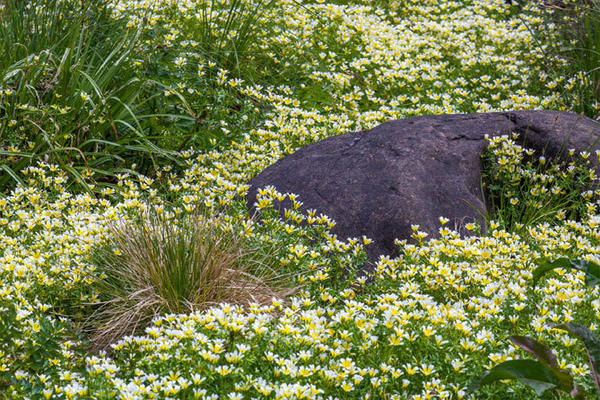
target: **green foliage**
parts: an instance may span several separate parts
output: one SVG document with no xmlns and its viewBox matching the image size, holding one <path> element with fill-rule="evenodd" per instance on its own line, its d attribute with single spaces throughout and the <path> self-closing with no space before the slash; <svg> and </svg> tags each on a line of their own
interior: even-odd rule
<svg viewBox="0 0 600 400">
<path fill-rule="evenodd" d="M 547 23 L 557 27 L 559 40 L 550 43 L 552 51 L 557 56 L 566 59 L 561 68 L 557 68 L 556 63 L 550 65 L 549 73 L 564 77 L 569 82 L 563 93 L 564 97 L 573 97 L 576 103 L 575 110 L 586 115 L 591 118 L 599 118 L 600 112 L 600 0 L 576 0 L 563 2 L 548 2 L 544 13 Z M 545 40 L 544 36 L 540 33 L 539 40 Z"/>
<path fill-rule="evenodd" d="M 74 2 L 63 0 L 36 0 L 32 2 L 8 0 L 0 12 L 0 36 L 7 38 L 0 45 L 0 166 L 6 173 L 0 177 L 0 188 L 22 183 L 20 171 L 40 161 L 56 164 L 73 178 L 79 190 L 96 191 L 115 182 L 117 174 L 132 169 L 143 174 L 152 174 L 162 164 L 180 165 L 174 153 L 192 145 L 199 150 L 227 144 L 257 124 L 267 109 L 255 99 L 242 93 L 230 80 L 237 84 L 261 79 L 270 72 L 255 67 L 265 60 L 256 44 L 260 33 L 266 34 L 261 18 L 272 2 L 213 2 L 198 6 L 198 14 L 192 19 L 176 21 L 190 40 L 165 45 L 164 37 L 169 35 L 159 24 L 147 30 L 143 24 L 136 31 L 125 16 L 115 16 L 105 0 Z M 173 16 L 183 16 L 173 10 Z M 259 20 L 263 28 L 258 31 Z"/>
<path fill-rule="evenodd" d="M 538 266 L 533 273 L 533 286 L 535 287 L 543 275 L 552 270 L 558 268 L 571 268 L 585 272 L 585 284 L 592 287 L 600 283 L 600 266 L 596 263 L 583 260 L 573 260 L 566 258 L 561 258 L 554 261 L 544 260 L 538 261 Z"/>
<path fill-rule="evenodd" d="M 567 371 L 560 368 L 556 356 L 549 347 L 532 338 L 524 336 L 510 336 L 511 341 L 517 346 L 533 355 L 537 361 L 523 359 L 511 360 L 498 364 L 491 369 L 483 373 L 470 387 L 470 391 L 475 391 L 483 386 L 500 380 L 511 379 L 517 379 L 534 390 L 538 396 L 550 389 L 557 389 L 565 392 L 575 399 L 583 399 L 584 395 L 580 388 L 575 384 L 573 378 Z M 552 328 L 568 331 L 582 341 L 585 348 L 590 368 L 590 374 L 600 396 L 600 341 L 588 327 L 572 323 L 563 324 L 554 324 Z M 600 283 L 600 268 L 598 264 L 581 260 L 570 260 L 566 258 L 561 258 L 553 262 L 545 260 L 538 262 L 538 267 L 533 274 L 533 285 L 534 287 L 542 276 L 553 269 L 569 267 L 586 272 L 586 285 L 595 286 Z"/>
<path fill-rule="evenodd" d="M 482 374 L 479 379 L 470 386 L 469 390 L 474 391 L 479 389 L 483 386 L 502 380 L 510 380 L 517 379 L 522 383 L 534 390 L 537 395 L 540 396 L 550 389 L 558 389 L 567 393 L 576 399 L 584 399 L 583 395 L 573 381 L 573 377 L 566 371 L 559 368 L 556 357 L 549 347 L 531 338 L 520 336 L 511 336 L 511 340 L 514 344 L 530 353 L 536 357 L 537 361 L 525 359 L 510 360 L 499 364 Z"/>
<path fill-rule="evenodd" d="M 483 156 L 483 179 L 485 199 L 490 209 L 485 217 L 489 223 L 493 219 L 503 230 L 520 231 L 525 227 L 558 220 L 571 219 L 577 220 L 587 213 L 589 201 L 597 197 L 599 193 L 592 190 L 597 179 L 592 168 L 590 168 L 589 154 L 575 155 L 573 151 L 569 152 L 569 163 L 546 159 L 543 155 L 535 158 L 535 151 L 518 145 L 515 141 L 518 137 L 515 133 L 511 139 L 507 136 L 488 139 L 489 146 Z"/>
<path fill-rule="evenodd" d="M 145 114 L 157 116 L 148 121 L 149 136 L 154 139 L 158 146 L 175 150 L 182 150 L 187 147 L 202 151 L 220 146 L 226 146 L 234 140 L 239 140 L 239 132 L 246 132 L 259 124 L 267 109 L 256 100 L 240 92 L 239 88 L 225 83 L 230 77 L 227 70 L 220 68 L 195 50 L 191 45 L 186 44 L 165 52 L 161 47 L 155 47 L 148 52 L 143 63 L 145 75 L 155 80 L 163 95 L 153 97 L 145 103 Z M 182 53 L 186 56 L 176 56 Z"/>
<path fill-rule="evenodd" d="M 551 389 L 555 389 L 565 392 L 575 399 L 584 399 L 584 395 L 580 388 L 575 384 L 572 376 L 565 370 L 559 368 L 556 356 L 549 347 L 529 337 L 519 336 L 511 336 L 511 341 L 516 345 L 536 357 L 537 361 L 521 359 L 506 361 L 495 366 L 481 375 L 479 379 L 471 385 L 470 391 L 478 390 L 483 386 L 497 381 L 509 379 L 517 379 L 534 390 L 538 396 Z M 554 328 L 565 330 L 573 334 L 583 342 L 591 369 L 591 376 L 600 395 L 600 376 L 598 368 L 600 360 L 600 340 L 586 327 L 571 323 L 553 325 Z"/>
<path fill-rule="evenodd" d="M 260 82 L 264 84 L 274 74 L 272 61 L 265 54 L 272 49 L 262 43 L 271 31 L 263 16 L 273 8 L 273 0 L 244 1 L 240 0 L 226 1 L 204 0 L 192 5 L 191 15 L 180 13 L 176 3 L 161 11 L 172 18 L 171 24 L 177 27 L 176 38 L 171 27 L 159 23 L 144 27 L 141 38 L 145 45 L 145 52 L 136 56 L 144 74 L 158 83 L 164 95 L 155 97 L 146 103 L 146 114 L 159 116 L 153 119 L 150 136 L 156 138 L 161 147 L 180 150 L 188 146 L 200 150 L 229 145 L 230 141 L 239 140 L 241 132 L 246 132 L 259 124 L 268 108 L 265 104 L 240 89 L 242 85 Z M 125 17 L 142 18 L 146 16 L 125 14 Z M 184 118 L 172 118 L 177 115 Z"/>
<path fill-rule="evenodd" d="M 151 83 L 138 77 L 130 59 L 137 50 L 137 32 L 127 30 L 123 22 L 113 19 L 104 1 L 83 2 L 79 3 L 61 0 L 23 2 L 15 0 L 7 0 L 0 14 L 0 36 L 4 37 L 0 51 L 0 137 L 4 146 L 0 149 L 0 162 L 7 173 L 0 178 L 0 187 L 4 188 L 13 180 L 19 182 L 18 173 L 27 167 L 41 161 L 57 164 L 73 178 L 81 189 L 90 191 L 94 189 L 88 178 L 97 175 L 100 185 L 120 169 L 132 164 L 126 160 L 135 157 L 142 169 L 156 168 L 155 157 L 165 157 L 175 161 L 167 152 L 153 145 L 148 139 L 137 112 L 141 103 L 139 93 Z"/>
<path fill-rule="evenodd" d="M 472 389 L 475 390 L 482 386 L 498 381 L 503 380 L 517 379 L 522 383 L 533 389 L 538 396 L 544 394 L 547 390 L 556 388 L 559 384 L 551 370 L 539 362 L 531 360 L 510 360 L 497 365 L 483 375 L 478 382 L 473 385 Z"/>
<path fill-rule="evenodd" d="M 592 331 L 586 327 L 581 325 L 570 323 L 561 324 L 555 325 L 553 328 L 565 330 L 574 335 L 583 342 L 586 352 L 591 370 L 590 373 L 591 375 L 599 395 L 600 395 L 600 371 L 599 367 L 600 363 L 600 341 Z"/>
<path fill-rule="evenodd" d="M 11 304 L 4 304 L 0 309 L 0 351 L 3 361 L 8 363 L 2 365 L 0 372 L 0 397 L 4 388 L 10 384 L 19 386 L 22 395 L 26 394 L 35 398 L 40 398 L 45 385 L 45 380 L 58 374 L 58 360 L 65 361 L 76 353 L 80 353 L 82 349 L 77 346 L 70 348 L 65 347 L 65 341 L 74 337 L 67 321 L 52 317 L 40 312 L 29 313 Z"/>
<path fill-rule="evenodd" d="M 194 17 L 181 20 L 181 27 L 183 35 L 187 38 L 198 43 L 198 51 L 209 61 L 213 62 L 219 67 L 240 78 L 252 78 L 253 68 L 257 58 L 256 43 L 260 41 L 260 34 L 269 34 L 264 28 L 259 26 L 263 17 L 273 6 L 275 0 L 258 0 L 251 2 L 239 0 L 233 0 L 226 2 L 211 0 L 205 3 Z"/>
<path fill-rule="evenodd" d="M 557 384 L 564 390 L 573 393 L 579 393 L 579 389 L 574 384 L 573 379 L 566 371 L 559 368 L 558 362 L 557 358 L 550 348 L 537 341 L 534 339 L 524 336 L 511 336 L 512 343 L 531 354 L 546 368 L 550 370 Z M 514 360 L 518 362 L 522 360 Z"/>
</svg>

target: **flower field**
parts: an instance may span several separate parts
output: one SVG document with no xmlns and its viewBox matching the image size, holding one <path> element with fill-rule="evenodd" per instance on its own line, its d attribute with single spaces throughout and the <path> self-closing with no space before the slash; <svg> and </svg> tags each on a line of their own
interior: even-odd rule
<svg viewBox="0 0 600 400">
<path fill-rule="evenodd" d="M 600 116 L 598 96 L 581 97 L 580 88 L 594 75 L 568 69 L 570 60 L 556 49 L 564 45 L 558 21 L 572 15 L 534 1 L 466 0 L 311 1 L 289 0 L 117 0 L 90 2 L 35 0 L 25 7 L 15 0 L 0 1 L 0 71 L 0 307 L 0 399 L 519 399 L 537 398 L 533 390 L 517 382 L 489 385 L 471 394 L 467 388 L 486 370 L 506 360 L 531 357 L 508 341 L 510 335 L 528 335 L 553 347 L 560 367 L 569 371 L 590 399 L 597 395 L 584 348 L 569 334 L 550 325 L 572 321 L 596 331 L 600 314 L 600 287 L 587 285 L 584 272 L 557 269 L 532 286 L 533 274 L 540 260 L 566 258 L 600 263 L 600 195 L 590 161 L 600 154 L 573 154 L 571 163 L 546 169 L 543 163 L 525 163 L 522 149 L 509 137 L 491 140 L 488 154 L 494 180 L 510 195 L 491 219 L 486 235 L 461 238 L 440 215 L 440 237 L 430 240 L 416 226 L 412 240 L 398 241 L 399 257 L 379 259 L 369 283 L 354 272 L 365 262 L 369 238 L 338 238 L 330 233 L 335 222 L 317 210 L 299 211 L 302 199 L 271 187 L 262 189 L 253 217 L 242 200 L 250 179 L 271 164 L 303 146 L 334 135 L 369 129 L 389 120 L 424 115 L 532 109 L 585 110 L 589 117 Z M 122 258 L 117 226 L 132 224 L 151 210 L 162 223 L 176 228 L 168 235 L 182 233 L 199 210 L 218 230 L 232 235 L 233 263 L 266 267 L 291 288 L 238 304 L 232 284 L 217 287 L 226 293 L 216 302 L 182 299 L 173 287 L 175 302 L 162 305 L 161 289 L 145 309 L 129 302 L 120 316 L 132 321 L 110 345 L 98 346 L 91 332 L 107 328 L 93 318 L 116 303 L 106 288 L 119 287 L 120 299 L 146 299 L 147 287 L 135 288 L 125 276 L 97 262 L 102 251 Z M 293 206 L 280 220 L 276 204 L 287 196 Z M 530 218 L 523 226 L 515 216 L 534 215 L 537 209 L 547 213 L 545 219 Z M 20 46 L 29 30 L 46 39 Z M 165 258 L 167 265 L 189 250 L 177 254 Z M 515 171 L 531 179 L 514 181 Z M 144 320 L 132 314 L 144 309 Z"/>
</svg>

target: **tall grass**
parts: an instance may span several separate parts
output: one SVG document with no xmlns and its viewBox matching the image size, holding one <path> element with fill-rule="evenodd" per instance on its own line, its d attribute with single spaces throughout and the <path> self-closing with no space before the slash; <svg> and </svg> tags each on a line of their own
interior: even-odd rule
<svg viewBox="0 0 600 400">
<path fill-rule="evenodd" d="M 20 171 L 41 161 L 57 164 L 71 176 L 81 190 L 95 191 L 116 181 L 115 176 L 136 163 L 138 173 L 150 174 L 162 164 L 178 165 L 176 152 L 190 146 L 200 150 L 227 144 L 259 123 L 266 109 L 255 100 L 243 95 L 231 80 L 248 83 L 262 82 L 272 75 L 272 66 L 264 68 L 267 50 L 263 45 L 269 29 L 265 19 L 268 11 L 273 9 L 274 0 L 228 1 L 207 0 L 196 5 L 197 11 L 192 18 L 185 18 L 173 8 L 173 20 L 149 28 L 143 24 L 130 24 L 129 14 L 117 15 L 106 0 L 82 1 L 52 0 L 6 0 L 0 10 L 0 122 L 0 190 L 4 191 L 16 182 L 24 182 Z M 180 29 L 187 42 L 165 42 L 173 25 Z M 200 74 L 199 65 L 205 68 Z"/>
<path fill-rule="evenodd" d="M 578 91 L 581 101 L 580 108 L 583 113 L 589 116 L 596 118 L 600 116 L 600 1 L 596 0 L 587 0 L 581 6 L 580 22 L 576 32 L 576 38 L 577 42 L 571 52 L 574 64 L 578 70 L 582 72 L 580 84 L 578 87 Z"/>
<path fill-rule="evenodd" d="M 154 130 L 158 132 L 167 129 L 170 133 L 167 141 L 172 142 L 175 136 L 178 150 L 189 145 L 201 150 L 218 145 L 226 145 L 259 124 L 267 108 L 256 100 L 242 94 L 239 89 L 243 85 L 257 83 L 264 85 L 273 83 L 277 68 L 266 54 L 274 50 L 264 43 L 270 35 L 271 26 L 266 20 L 267 16 L 274 8 L 274 0 L 233 0 L 229 1 L 215 0 L 204 0 L 196 3 L 190 15 L 183 15 L 176 7 L 164 12 L 172 17 L 168 24 L 158 24 L 145 33 L 144 39 L 152 43 L 143 57 L 146 73 L 161 84 L 168 96 L 156 97 L 149 104 L 149 113 L 185 114 L 194 118 L 175 121 L 159 121 Z M 184 40 L 166 40 L 174 26 Z"/>
<path fill-rule="evenodd" d="M 281 299 L 295 291 L 293 278 L 276 273 L 268 264 L 276 259 L 263 248 L 256 247 L 238 231 L 224 223 L 223 219 L 198 210 L 186 215 L 167 217 L 167 212 L 151 208 L 135 219 L 114 224 L 111 229 L 111 237 L 108 244 L 99 248 L 93 253 L 92 260 L 98 271 L 97 287 L 100 294 L 100 300 L 88 321 L 91 327 L 93 343 L 101 348 L 126 334 L 131 334 L 146 326 L 152 318 L 167 313 L 187 313 L 223 303 L 247 305 L 251 303 L 264 304 L 275 298 Z"/>
<path fill-rule="evenodd" d="M 142 89 L 151 83 L 139 79 L 130 61 L 131 54 L 137 50 L 137 33 L 126 29 L 123 21 L 113 20 L 104 1 L 76 2 L 60 0 L 36 0 L 28 2 L 7 0 L 0 14 L 0 93 L 0 167 L 7 173 L 0 176 L 0 187 L 6 187 L 11 179 L 19 180 L 19 171 L 40 161 L 57 164 L 73 178 L 83 189 L 92 190 L 89 178 L 95 175 L 106 178 L 127 165 L 126 158 L 134 157 L 147 164 L 155 165 L 154 157 L 168 156 L 167 152 L 155 146 L 146 138 L 136 111 L 143 100 L 138 97 Z"/>
<path fill-rule="evenodd" d="M 264 15 L 274 4 L 274 0 L 259 0 L 255 2 L 251 2 L 240 0 L 232 0 L 223 8 L 217 7 L 219 1 L 212 0 L 208 6 L 202 9 L 197 17 L 191 19 L 190 23 L 184 25 L 184 29 L 189 31 L 191 37 L 198 41 L 202 53 L 210 60 L 214 62 L 220 67 L 239 77 L 252 79 L 253 65 L 248 65 L 248 61 L 253 60 L 258 50 L 254 45 L 261 39 L 260 34 L 267 31 L 264 27 L 258 28 L 257 24 Z"/>
<path fill-rule="evenodd" d="M 545 15 L 548 21 L 558 27 L 559 42 L 552 47 L 558 56 L 566 59 L 566 63 L 560 68 L 550 71 L 571 80 L 565 87 L 564 96 L 570 96 L 575 95 L 576 102 L 575 111 L 592 118 L 600 118 L 600 0 L 572 0 L 563 2 L 545 2 Z M 540 32 L 540 38 L 544 39 L 544 34 Z"/>
</svg>

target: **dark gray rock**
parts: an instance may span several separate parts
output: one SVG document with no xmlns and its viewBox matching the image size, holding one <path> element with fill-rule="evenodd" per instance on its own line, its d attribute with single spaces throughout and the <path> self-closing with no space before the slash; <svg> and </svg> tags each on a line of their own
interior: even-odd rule
<svg viewBox="0 0 600 400">
<path fill-rule="evenodd" d="M 599 149 L 600 123 L 573 113 L 550 111 L 517 111 L 500 113 L 426 116 L 388 122 L 368 131 L 350 133 L 329 138 L 302 148 L 269 167 L 249 182 L 251 186 L 246 198 L 249 207 L 253 207 L 258 189 L 270 185 L 275 186 L 278 191 L 298 194 L 304 210 L 313 208 L 335 220 L 336 225 L 333 231 L 340 238 L 367 236 L 375 242 L 366 248 L 370 259 L 375 261 L 380 254 L 396 255 L 395 238 L 408 239 L 411 235 L 411 225 L 417 224 L 432 237 L 439 235 L 439 216 L 450 218 L 449 226 L 466 235 L 465 224 L 477 220 L 485 230 L 486 223 L 479 213 L 485 211 L 481 191 L 481 155 L 486 146 L 485 135 L 496 136 L 519 132 L 521 143 L 550 158 L 566 155 L 571 147 L 579 152 L 585 150 L 591 151 L 596 163 L 595 150 Z"/>
</svg>

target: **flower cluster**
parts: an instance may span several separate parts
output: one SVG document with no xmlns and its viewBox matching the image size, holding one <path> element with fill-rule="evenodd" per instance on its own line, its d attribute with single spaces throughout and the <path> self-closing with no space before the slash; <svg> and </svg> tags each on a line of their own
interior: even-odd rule
<svg viewBox="0 0 600 400">
<path fill-rule="evenodd" d="M 562 154 L 554 154 L 554 160 L 548 160 L 545 155 L 536 154 L 535 150 L 524 148 L 514 141 L 520 140 L 519 135 L 513 133 L 512 137 L 505 136 L 487 139 L 489 144 L 484 160 L 486 172 L 484 176 L 489 201 L 494 209 L 489 212 L 500 226 L 510 229 L 522 230 L 526 226 L 559 220 L 582 218 L 586 213 L 595 212 L 595 202 L 600 192 L 593 189 L 598 185 L 595 170 L 591 165 L 590 153 L 586 151 L 576 154 L 574 149 L 565 149 Z"/>
<path fill-rule="evenodd" d="M 390 119 L 427 114 L 539 108 L 568 109 L 573 105 L 558 91 L 572 83 L 540 76 L 545 49 L 535 44 L 531 32 L 541 25 L 541 11 L 536 4 L 524 4 L 518 14 L 502 0 L 469 1 L 389 1 L 389 8 L 377 8 L 365 0 L 346 5 L 277 0 L 255 27 L 263 33 L 246 60 L 267 48 L 263 62 L 282 75 L 281 81 L 252 81 L 225 58 L 218 63 L 202 56 L 200 39 L 187 36 L 186 23 L 205 17 L 220 22 L 231 1 L 115 0 L 110 3 L 114 15 L 143 30 L 139 59 L 131 60 L 133 67 L 150 70 L 155 67 L 145 55 L 167 54 L 159 62 L 170 74 L 162 100 L 180 108 L 203 104 L 205 94 L 191 84 L 210 78 L 213 99 L 230 92 L 243 99 L 238 117 L 226 116 L 217 128 L 236 137 L 229 142 L 207 137 L 208 150 L 191 149 L 178 152 L 183 171 L 164 165 L 151 177 L 122 171 L 98 195 L 70 193 L 70 177 L 56 165 L 41 163 L 23 170 L 22 184 L 0 200 L 0 385 L 9 397 L 78 398 L 318 399 L 369 398 L 406 399 L 465 398 L 467 385 L 485 368 L 520 355 L 505 339 L 511 334 L 528 334 L 556 347 L 561 367 L 569 369 L 584 388 L 591 389 L 586 361 L 571 338 L 548 327 L 553 322 L 572 321 L 593 327 L 600 316 L 599 289 L 586 287 L 581 273 L 557 270 L 533 290 L 530 285 L 536 260 L 543 258 L 575 257 L 599 263 L 600 220 L 596 194 L 581 193 L 581 210 L 510 232 L 491 219 L 487 236 L 462 238 L 441 220 L 440 238 L 427 241 L 416 226 L 412 241 L 399 241 L 399 255 L 378 260 L 371 284 L 354 274 L 366 260 L 363 249 L 369 238 L 338 238 L 330 232 L 335 222 L 317 210 L 301 211 L 301 197 L 262 187 L 256 202 L 257 216 L 250 216 L 241 198 L 247 192 L 250 178 L 299 147 L 333 135 L 369 128 Z M 109 353 L 90 353 L 78 333 L 86 305 L 98 298 L 89 251 L 107 240 L 112 221 L 126 220 L 150 205 L 174 219 L 201 206 L 224 213 L 221 223 L 234 228 L 258 245 L 271 247 L 281 272 L 299 273 L 300 292 L 266 306 L 221 304 L 201 312 L 157 317 L 143 333 L 118 340 Z M 520 157 L 527 152 L 506 138 L 491 143 L 495 170 L 507 176 L 530 173 Z M 537 171 L 530 176 L 539 201 L 554 190 L 562 196 L 569 186 L 554 187 L 548 172 Z M 99 101 L 91 90 L 78 94 L 82 110 L 91 110 Z M 0 104 L 14 104 L 12 89 L 0 87 Z M 572 182 L 569 166 L 552 171 L 563 183 Z M 490 387 L 477 395 L 496 399 L 507 390 Z M 527 398 L 531 393 L 514 384 L 513 398 Z M 245 125 L 264 111 L 264 120 L 257 126 Z M 258 1 L 242 0 L 244 14 Z M 93 183 L 96 174 L 91 170 L 80 177 Z M 5 121 L 18 133 L 22 122 Z M 515 194 L 508 201 L 527 202 Z"/>
</svg>

